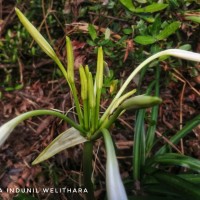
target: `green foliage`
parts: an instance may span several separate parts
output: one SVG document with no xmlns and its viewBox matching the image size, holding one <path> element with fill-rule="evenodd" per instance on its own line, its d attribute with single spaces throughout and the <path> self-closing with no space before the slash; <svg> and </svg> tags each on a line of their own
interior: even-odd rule
<svg viewBox="0 0 200 200">
<path fill-rule="evenodd" d="M 95 29 L 93 25 L 91 24 L 89 24 L 88 29 L 90 35 L 93 41 L 97 38 L 97 34 Z"/>
<path fill-rule="evenodd" d="M 180 22 L 177 21 L 173 22 L 165 27 L 163 30 L 156 34 L 155 30 L 157 29 L 155 29 L 150 32 L 155 34 L 152 36 L 138 36 L 134 38 L 136 39 L 134 39 L 137 43 L 141 44 L 146 45 L 152 44 L 161 40 L 163 40 L 167 38 L 171 35 L 175 33 L 179 27 L 180 26 Z M 159 24 L 154 24 L 158 22 L 156 20 L 152 26 L 152 29 L 156 27 L 154 26 L 159 26 Z"/>
<path fill-rule="evenodd" d="M 133 178 L 136 184 L 140 183 L 139 189 L 144 191 L 147 195 L 146 199 L 151 199 L 152 194 L 158 198 L 162 198 L 166 197 L 170 199 L 182 198 L 183 199 L 188 199 L 192 197 L 194 199 L 200 199 L 200 194 L 198 189 L 199 180 L 200 164 L 200 160 L 188 156 L 177 153 L 172 153 L 171 144 L 176 144 L 188 134 L 195 127 L 200 124 L 199 115 L 198 115 L 185 125 L 182 129 L 169 139 L 169 144 L 159 145 L 157 147 L 157 140 L 155 137 L 156 123 L 149 124 L 147 130 L 144 129 L 145 123 L 145 110 L 143 109 L 138 111 L 136 118 L 135 127 L 134 139 L 133 160 Z M 148 88 L 147 93 L 151 92 L 153 88 L 155 91 L 155 95 L 159 95 L 159 79 L 160 73 L 158 69 L 156 72 L 156 78 Z M 155 122 L 157 121 L 158 114 L 158 110 L 157 106 L 153 106 L 151 113 L 151 118 L 147 120 Z M 170 169 L 179 167 L 184 167 L 185 171 L 173 174 Z M 136 187 L 136 192 L 140 193 Z"/>
<path fill-rule="evenodd" d="M 132 2 L 132 0 L 120 0 L 121 3 L 128 9 L 129 9 L 129 10 L 134 12 L 135 8 L 135 7 Z"/>
<path fill-rule="evenodd" d="M 150 5 L 142 8 L 137 8 L 132 12 L 141 13 L 152 13 L 160 11 L 164 9 L 169 5 L 167 4 L 158 3 L 154 3 Z"/>
<path fill-rule="evenodd" d="M 200 16 L 186 16 L 185 18 L 186 20 L 190 20 L 197 23 L 200 23 Z"/>
<path fill-rule="evenodd" d="M 131 0 L 120 0 L 121 3 L 128 9 L 133 12 L 138 13 L 152 13 L 160 11 L 164 9 L 169 5 L 167 4 L 157 3 L 153 3 L 150 5 L 140 8 L 139 7 L 137 8 L 136 9 Z"/>
</svg>

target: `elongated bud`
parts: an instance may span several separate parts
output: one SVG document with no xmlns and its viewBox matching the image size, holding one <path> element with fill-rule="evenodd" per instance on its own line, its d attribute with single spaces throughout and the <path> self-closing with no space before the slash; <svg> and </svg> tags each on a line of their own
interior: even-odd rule
<svg viewBox="0 0 200 200">
<path fill-rule="evenodd" d="M 82 100 L 86 100 L 88 96 L 87 93 L 88 88 L 87 87 L 87 79 L 84 68 L 82 67 L 84 66 L 80 66 L 79 69 L 81 84 L 81 96 Z"/>
<path fill-rule="evenodd" d="M 95 101 L 96 103 L 95 99 L 94 90 L 93 78 L 91 72 L 89 72 L 88 81 L 88 88 L 89 102 L 90 107 L 95 107 Z"/>
<path fill-rule="evenodd" d="M 137 95 L 139 96 L 132 97 L 124 101 L 119 107 L 123 110 L 136 109 L 152 107 L 152 106 L 160 104 L 163 101 L 158 97 L 142 95 Z"/>
<path fill-rule="evenodd" d="M 122 96 L 116 100 L 115 105 L 114 103 L 113 108 L 110 112 L 110 115 L 123 101 L 124 103 L 125 99 L 127 99 L 135 93 L 136 93 L 136 91 L 138 90 L 135 89 L 131 90 L 132 91 L 126 93 Z"/>
<path fill-rule="evenodd" d="M 19 18 L 21 22 L 29 33 L 42 49 L 46 54 L 54 60 L 57 60 L 58 59 L 56 54 L 50 45 L 46 40 L 39 32 L 30 22 L 23 14 L 18 8 L 15 8 L 16 13 Z"/>
<path fill-rule="evenodd" d="M 71 83 L 75 82 L 74 81 L 74 57 L 72 45 L 69 37 L 66 37 L 66 43 L 67 59 L 67 67 L 68 81 Z"/>
<path fill-rule="evenodd" d="M 86 65 L 85 68 L 85 73 L 87 77 L 88 80 L 89 77 L 89 73 L 90 73 L 88 65 Z"/>
<path fill-rule="evenodd" d="M 103 59 L 103 52 L 102 47 L 99 47 L 98 50 L 97 66 L 96 81 L 96 85 L 98 89 L 101 89 L 103 84 L 103 73 L 104 69 L 103 71 L 104 66 Z"/>
</svg>

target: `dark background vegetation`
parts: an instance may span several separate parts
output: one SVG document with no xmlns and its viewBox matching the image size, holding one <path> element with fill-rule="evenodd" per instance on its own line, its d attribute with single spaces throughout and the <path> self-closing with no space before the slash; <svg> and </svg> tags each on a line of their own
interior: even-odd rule
<svg viewBox="0 0 200 200">
<path fill-rule="evenodd" d="M 194 16 L 200 17 L 200 2 L 193 0 L 163 0 L 162 2 L 168 4 L 168 7 L 157 12 L 148 12 L 134 13 L 130 11 L 118 1 L 78 0 L 71 1 L 65 0 L 50 1 L 40 0 L 25 1 L 3 0 L 0 5 L 0 125 L 23 112 L 41 108 L 59 109 L 67 113 L 72 118 L 76 118 L 68 86 L 55 64 L 47 57 L 33 40 L 20 23 L 13 8 L 18 7 L 41 32 L 54 48 L 60 59 L 66 64 L 65 39 L 66 34 L 71 38 L 74 50 L 76 72 L 80 64 L 89 64 L 90 69 L 95 73 L 96 63 L 96 47 L 103 46 L 106 61 L 110 70 L 110 75 L 105 78 L 104 89 L 104 98 L 102 102 L 102 112 L 109 102 L 109 97 L 114 95 L 124 81 L 136 66 L 149 56 L 161 50 L 172 48 L 180 48 L 200 53 L 200 30 L 199 21 L 189 17 Z M 57 135 L 68 127 L 57 119 L 50 117 L 39 117 L 28 120 L 17 127 L 0 151 L 0 188 L 27 187 L 79 187 L 81 183 L 82 164 L 81 160 L 82 152 L 82 146 L 75 147 L 64 151 L 50 159 L 32 168 L 31 163 L 41 150 L 45 148 Z M 163 135 L 167 137 L 173 135 L 189 120 L 200 113 L 200 74 L 199 76 L 200 66 L 199 64 L 171 58 L 160 62 L 154 62 L 151 66 L 157 66 L 161 69 L 160 92 L 163 102 L 160 108 L 157 129 L 157 136 Z M 131 163 L 134 128 L 134 112 L 129 112 L 118 120 L 113 128 L 113 136 L 116 143 L 122 177 L 128 182 L 132 172 Z M 105 153 L 103 141 L 99 140 L 95 145 L 94 156 L 94 180 L 97 199 L 105 199 Z M 187 155 L 200 159 L 200 128 L 198 125 L 177 147 Z M 154 78 L 154 68 L 150 68 L 145 74 L 142 84 L 138 86 L 139 77 L 134 79 L 130 87 L 138 87 L 142 94 Z M 36 199 L 82 199 L 81 195 L 73 194 L 52 194 L 32 194 Z M 161 39 L 156 39 L 160 32 L 174 22 L 179 23 L 178 27 Z M 134 1 L 135 7 L 142 7 L 159 1 L 148 0 L 140 1 Z M 2 199 L 12 199 L 14 195 L 3 192 L 0 195 Z M 145 119 L 147 124 L 149 123 L 147 114 Z M 151 38 L 149 43 L 144 37 Z M 77 85 L 79 85 L 79 77 L 77 76 Z M 135 190 L 130 187 L 130 192 Z"/>
</svg>

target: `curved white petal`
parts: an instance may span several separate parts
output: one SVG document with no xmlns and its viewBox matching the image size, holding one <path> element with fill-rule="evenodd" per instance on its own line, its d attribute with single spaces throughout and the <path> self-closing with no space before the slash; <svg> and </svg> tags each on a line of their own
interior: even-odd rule
<svg viewBox="0 0 200 200">
<path fill-rule="evenodd" d="M 14 122 L 12 122 L 12 120 L 6 123 L 0 127 L 0 146 L 4 143 L 9 136 L 11 132 L 12 132 L 15 127 L 16 126 Z"/>
<path fill-rule="evenodd" d="M 128 199 L 126 193 L 123 183 L 121 178 L 118 164 L 112 140 L 110 135 L 107 129 L 103 129 L 102 131 L 104 138 L 106 149 L 107 156 L 106 169 L 106 185 L 108 200 L 126 200 Z"/>
</svg>

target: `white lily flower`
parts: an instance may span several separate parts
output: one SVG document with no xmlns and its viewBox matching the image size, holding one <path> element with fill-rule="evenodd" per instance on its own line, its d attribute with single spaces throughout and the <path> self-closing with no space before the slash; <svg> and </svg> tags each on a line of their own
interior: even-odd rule
<svg viewBox="0 0 200 200">
<path fill-rule="evenodd" d="M 108 200 L 126 200 L 128 199 L 126 193 L 123 183 L 121 178 L 118 164 L 114 148 L 111 137 L 107 129 L 103 129 L 102 131 L 104 138 L 106 149 L 107 156 L 106 169 L 106 188 L 107 192 Z"/>
</svg>

